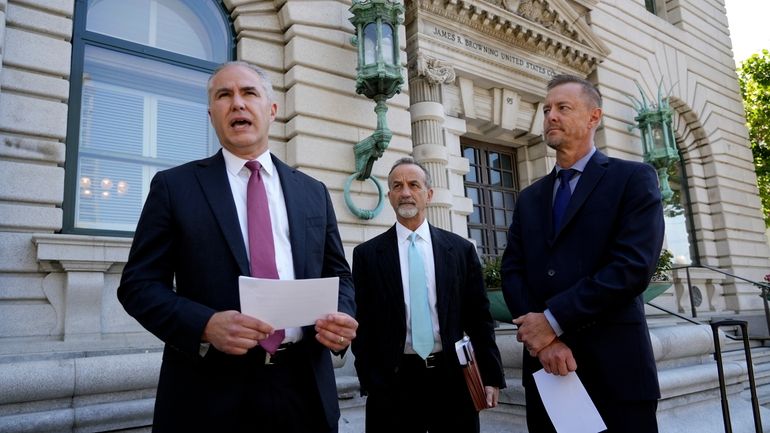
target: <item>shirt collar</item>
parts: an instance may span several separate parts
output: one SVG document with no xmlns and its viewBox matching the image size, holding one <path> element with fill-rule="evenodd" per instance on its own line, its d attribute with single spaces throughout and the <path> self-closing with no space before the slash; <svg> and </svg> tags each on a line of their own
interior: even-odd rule
<svg viewBox="0 0 770 433">
<path fill-rule="evenodd" d="M 426 218 L 421 225 L 415 231 L 419 239 L 422 239 L 428 243 L 428 245 L 431 245 L 430 227 Z M 399 222 L 396 222 L 396 227 L 397 237 L 399 242 L 403 242 L 407 241 L 409 236 L 413 232 Z"/>
<path fill-rule="evenodd" d="M 580 173 L 584 172 L 586 166 L 589 161 L 596 151 L 596 147 L 592 146 L 589 152 L 585 156 L 580 159 L 571 167 L 562 168 L 557 163 L 556 168 L 557 173 L 563 169 L 569 168 L 577 170 Z"/>
<path fill-rule="evenodd" d="M 245 163 L 249 161 L 239 157 L 223 147 L 222 150 L 225 161 L 226 168 L 229 173 L 237 177 L 243 168 L 244 170 Z M 272 176 L 275 168 L 269 150 L 265 151 L 255 159 L 261 164 L 262 168 L 268 176 Z"/>
</svg>

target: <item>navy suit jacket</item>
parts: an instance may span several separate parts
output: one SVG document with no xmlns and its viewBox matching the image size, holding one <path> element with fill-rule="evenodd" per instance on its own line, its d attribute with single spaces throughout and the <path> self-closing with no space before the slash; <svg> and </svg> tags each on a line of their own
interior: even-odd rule
<svg viewBox="0 0 770 433">
<path fill-rule="evenodd" d="M 205 357 L 198 355 L 204 328 L 215 311 L 240 310 L 238 276 L 250 274 L 248 258 L 239 223 L 221 149 L 214 156 L 160 172 L 154 178 L 138 224 L 128 261 L 124 269 L 118 296 L 126 311 L 165 343 L 164 364 L 175 363 L 181 368 L 162 368 L 157 399 L 178 401 L 180 406 L 200 396 L 174 392 L 175 387 L 185 381 L 196 381 L 188 372 L 192 365 L 200 375 L 222 369 L 235 371 L 244 364 L 244 357 L 225 355 L 211 347 Z M 338 310 L 355 316 L 352 276 L 345 258 L 330 197 L 324 184 L 288 166 L 273 156 L 273 161 L 279 174 L 287 211 L 295 275 L 299 279 L 338 276 L 340 280 Z M 339 415 L 335 379 L 329 351 L 314 339 L 315 332 L 311 326 L 304 329 L 304 338 L 299 344 L 312 370 L 329 425 L 336 425 Z"/>
<path fill-rule="evenodd" d="M 660 397 L 656 369 L 641 297 L 651 277 L 661 250 L 664 232 L 661 198 L 655 169 L 646 164 L 611 158 L 597 151 L 589 161 L 577 184 L 566 211 L 562 228 L 556 233 L 552 227 L 552 205 L 556 170 L 523 190 L 518 197 L 502 263 L 503 292 L 508 306 L 514 317 L 531 312 L 542 312 L 548 307 L 564 332 L 560 338 L 572 351 L 577 363 L 577 373 L 594 399 L 651 400 Z M 531 374 L 541 367 L 539 361 L 525 352 L 523 381 L 528 391 L 535 391 Z"/>
<path fill-rule="evenodd" d="M 392 386 L 403 355 L 407 333 L 406 324 L 406 313 L 399 260 L 396 230 L 394 225 L 385 232 L 356 247 L 353 254 L 353 265 L 359 326 L 356 339 L 351 344 L 356 358 L 355 363 L 363 394 Z M 438 319 L 443 350 L 447 358 L 455 363 L 454 377 L 459 389 L 467 392 L 461 368 L 455 354 L 454 343 L 462 338 L 465 333 L 471 338 L 484 384 L 488 386 L 505 387 L 500 353 L 494 339 L 493 321 L 489 309 L 489 303 L 484 289 L 478 257 L 472 244 L 458 235 L 430 226 L 431 239 L 434 255 Z"/>
</svg>

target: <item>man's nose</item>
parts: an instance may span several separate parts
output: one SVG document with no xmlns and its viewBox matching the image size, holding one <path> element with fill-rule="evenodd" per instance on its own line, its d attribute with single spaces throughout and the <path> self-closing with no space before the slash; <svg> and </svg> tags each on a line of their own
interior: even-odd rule
<svg viewBox="0 0 770 433">
<path fill-rule="evenodd" d="M 245 102 L 243 98 L 239 95 L 235 94 L 232 99 L 232 109 L 235 110 L 240 110 L 244 108 L 245 106 Z"/>
</svg>

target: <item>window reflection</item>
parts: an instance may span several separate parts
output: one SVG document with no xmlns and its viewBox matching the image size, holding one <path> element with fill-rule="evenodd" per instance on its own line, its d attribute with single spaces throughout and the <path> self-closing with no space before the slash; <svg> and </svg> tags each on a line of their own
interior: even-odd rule
<svg viewBox="0 0 770 433">
<path fill-rule="evenodd" d="M 228 30 L 221 19 L 211 19 L 221 15 L 213 1 L 191 0 L 88 0 L 87 29 L 89 31 L 201 59 L 221 63 L 228 59 L 227 52 L 221 48 L 227 45 Z"/>
<path fill-rule="evenodd" d="M 692 264 L 697 257 L 693 240 L 691 216 L 689 214 L 690 207 L 688 202 L 686 178 L 683 174 L 683 159 L 680 154 L 680 162 L 668 169 L 669 181 L 673 194 L 672 198 L 664 204 L 664 214 L 666 243 L 664 247 L 672 252 L 675 264 L 683 265 Z"/>
</svg>

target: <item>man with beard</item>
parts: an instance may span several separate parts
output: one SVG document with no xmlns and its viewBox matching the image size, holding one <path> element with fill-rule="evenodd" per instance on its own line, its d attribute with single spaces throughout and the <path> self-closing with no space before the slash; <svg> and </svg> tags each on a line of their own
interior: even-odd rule
<svg viewBox="0 0 770 433">
<path fill-rule="evenodd" d="M 502 263 L 502 286 L 507 304 L 519 328 L 517 338 L 525 347 L 523 371 L 528 429 L 532 432 L 545 433 L 555 431 L 544 408 L 532 376 L 539 369 L 562 376 L 575 371 L 585 386 L 611 433 L 657 433 L 656 410 L 660 391 L 641 295 L 650 280 L 662 246 L 664 227 L 661 199 L 655 170 L 650 165 L 607 157 L 594 148 L 594 134 L 602 118 L 601 95 L 590 82 L 576 76 L 558 75 L 550 81 L 544 105 L 544 134 L 547 145 L 556 150 L 556 166 L 552 172 L 522 191 L 517 200 Z"/>
<path fill-rule="evenodd" d="M 499 351 L 494 340 L 494 331 L 478 258 L 473 244 L 457 235 L 431 226 L 426 219 L 426 207 L 433 195 L 429 173 L 410 157 L 395 162 L 388 176 L 388 198 L 396 213 L 397 223 L 384 233 L 356 247 L 353 254 L 353 271 L 359 327 L 352 345 L 362 394 L 368 395 L 366 406 L 366 433 L 398 431 L 412 433 L 463 432 L 479 432 L 479 420 L 455 352 L 454 343 L 467 334 L 473 343 L 486 394 L 487 407 L 496 407 L 500 387 L 505 387 Z M 409 425 L 400 425 L 404 419 L 414 421 Z"/>
</svg>

